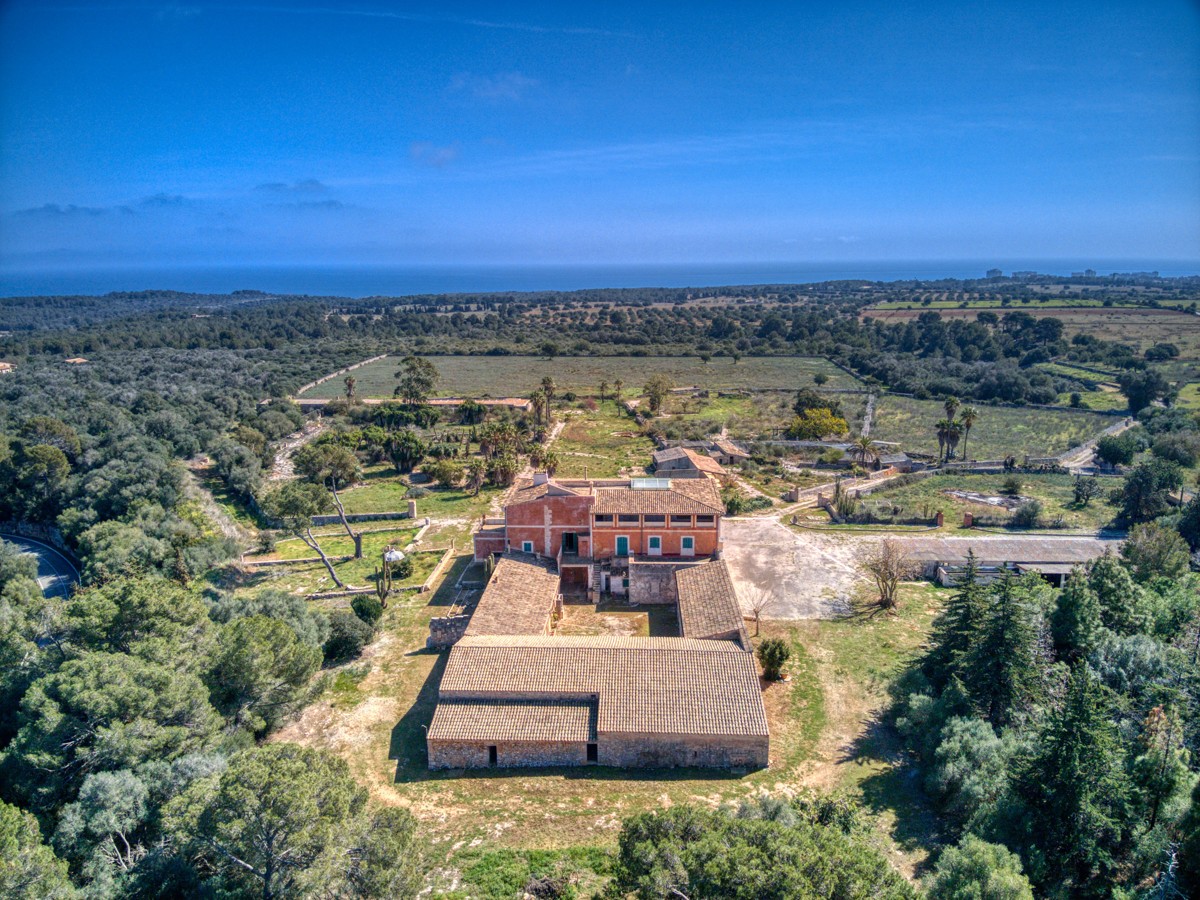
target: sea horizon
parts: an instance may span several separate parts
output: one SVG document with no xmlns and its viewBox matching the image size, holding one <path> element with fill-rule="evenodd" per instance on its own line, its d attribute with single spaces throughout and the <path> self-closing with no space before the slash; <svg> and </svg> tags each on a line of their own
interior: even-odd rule
<svg viewBox="0 0 1200 900">
<path fill-rule="evenodd" d="M 756 262 L 632 264 L 575 264 L 285 265 L 235 266 L 200 265 L 123 267 L 0 268 L 0 297 L 96 295 L 155 290 L 220 294 L 251 290 L 272 294 L 358 297 L 436 294 L 588 290 L 610 288 L 674 288 L 769 284 L 800 284 L 842 280 L 897 281 L 983 278 L 989 269 L 1001 269 L 1007 276 L 1017 270 L 1064 276 L 1091 269 L 1099 274 L 1156 271 L 1163 277 L 1200 276 L 1200 260 L 1041 259 L 1003 260 L 901 260 L 814 262 Z"/>
</svg>

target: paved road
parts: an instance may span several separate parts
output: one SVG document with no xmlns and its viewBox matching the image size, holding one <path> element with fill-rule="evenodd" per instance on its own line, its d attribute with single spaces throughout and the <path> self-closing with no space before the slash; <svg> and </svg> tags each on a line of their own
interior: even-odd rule
<svg viewBox="0 0 1200 900">
<path fill-rule="evenodd" d="M 38 563 L 38 581 L 45 596 L 67 598 L 73 585 L 79 581 L 79 574 L 69 559 L 50 545 L 32 539 L 4 533 L 0 533 L 0 539 L 18 546 L 21 550 L 34 556 Z"/>
<path fill-rule="evenodd" d="M 981 532 L 969 537 L 947 537 L 935 534 L 836 533 L 828 534 L 790 529 L 772 517 L 727 518 L 723 523 L 724 557 L 742 594 L 753 590 L 772 591 L 777 604 L 765 615 L 770 618 L 785 619 L 830 618 L 846 612 L 848 601 L 861 578 L 856 564 L 862 553 L 887 536 L 901 542 L 915 560 L 965 560 L 968 549 L 973 549 L 980 561 L 1084 562 L 1118 548 L 1121 541 L 1088 537 L 1057 535 L 1019 536 Z M 747 596 L 742 596 L 743 607 L 748 611 Z"/>
</svg>

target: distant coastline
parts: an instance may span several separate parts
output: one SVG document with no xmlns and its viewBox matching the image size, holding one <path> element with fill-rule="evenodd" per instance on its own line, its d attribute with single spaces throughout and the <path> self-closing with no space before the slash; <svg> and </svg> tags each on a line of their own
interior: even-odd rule
<svg viewBox="0 0 1200 900">
<path fill-rule="evenodd" d="M 1200 260 L 999 260 L 982 260 L 657 264 L 499 265 L 392 265 L 107 267 L 0 268 L 0 296 L 103 294 L 116 291 L 166 290 L 224 294 L 239 290 L 260 290 L 268 293 L 355 297 L 421 294 L 649 287 L 674 287 L 767 284 L 795 284 L 842 280 L 892 281 L 983 278 L 988 269 L 1000 269 L 1006 273 L 1025 270 L 1058 275 L 1092 269 L 1099 273 L 1156 271 L 1165 278 L 1200 274 Z"/>
</svg>

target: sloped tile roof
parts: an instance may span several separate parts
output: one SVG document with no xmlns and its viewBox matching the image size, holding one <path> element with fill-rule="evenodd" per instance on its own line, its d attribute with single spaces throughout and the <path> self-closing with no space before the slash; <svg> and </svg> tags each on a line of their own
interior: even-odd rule
<svg viewBox="0 0 1200 900">
<path fill-rule="evenodd" d="M 466 636 L 453 647 L 441 683 L 441 700 L 583 700 L 595 696 L 598 700 L 597 733 L 694 735 L 767 736 L 768 730 L 754 658 L 733 642 L 670 638 Z"/>
<path fill-rule="evenodd" d="M 733 583 L 724 561 L 711 561 L 703 564 L 678 570 L 676 576 L 678 591 L 678 606 L 681 629 L 684 637 L 701 639 L 736 634 L 744 647 L 748 647 L 743 618 Z"/>
<path fill-rule="evenodd" d="M 654 490 L 635 490 L 630 485 L 597 487 L 595 491 L 597 499 L 592 512 L 599 514 L 723 514 L 724 507 L 716 481 L 708 477 L 669 480 L 669 488 Z"/>
<path fill-rule="evenodd" d="M 526 634 L 541 635 L 548 631 L 551 615 L 559 590 L 559 577 L 549 562 L 530 555 L 510 552 L 501 557 L 473 613 L 465 635 L 514 635 Z"/>
<path fill-rule="evenodd" d="M 438 705 L 428 732 L 428 739 L 454 741 L 564 741 L 587 742 L 596 740 L 597 704 L 595 698 L 561 701 L 525 700 L 442 700 Z"/>
</svg>

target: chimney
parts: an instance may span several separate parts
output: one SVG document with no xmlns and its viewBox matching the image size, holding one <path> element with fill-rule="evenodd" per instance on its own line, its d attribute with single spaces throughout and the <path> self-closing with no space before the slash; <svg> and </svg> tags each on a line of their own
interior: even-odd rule
<svg viewBox="0 0 1200 900">
<path fill-rule="evenodd" d="M 545 484 L 549 481 L 547 472 L 541 471 L 543 472 L 535 472 L 533 476 L 533 484 L 536 486 Z"/>
</svg>

